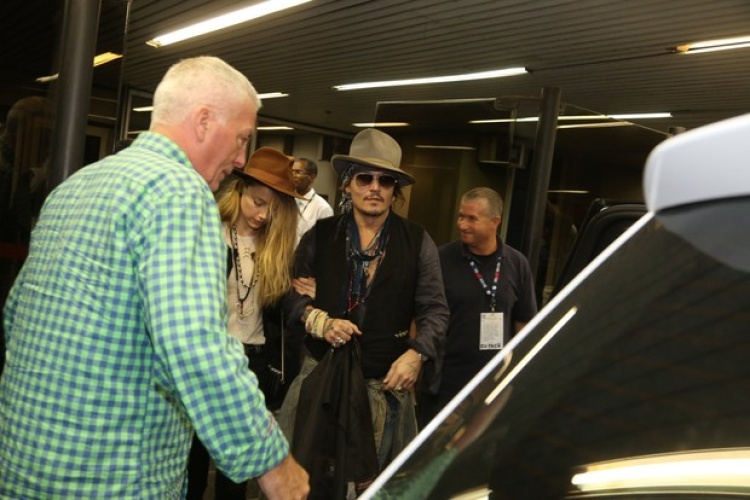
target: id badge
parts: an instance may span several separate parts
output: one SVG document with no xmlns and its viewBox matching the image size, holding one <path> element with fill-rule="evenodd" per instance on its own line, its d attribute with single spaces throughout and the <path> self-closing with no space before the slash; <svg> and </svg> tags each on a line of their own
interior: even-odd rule
<svg viewBox="0 0 750 500">
<path fill-rule="evenodd" d="M 502 349 L 504 337 L 504 324 L 503 313 L 494 312 L 483 312 L 480 317 L 480 341 L 479 350 L 497 350 Z"/>
</svg>

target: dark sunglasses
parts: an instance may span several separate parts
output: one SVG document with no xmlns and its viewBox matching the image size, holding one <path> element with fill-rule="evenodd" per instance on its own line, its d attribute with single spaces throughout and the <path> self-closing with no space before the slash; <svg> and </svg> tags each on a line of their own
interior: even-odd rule
<svg viewBox="0 0 750 500">
<path fill-rule="evenodd" d="M 381 175 L 378 177 L 372 174 L 366 173 L 359 173 L 354 176 L 354 180 L 359 187 L 365 187 L 370 186 L 374 179 L 378 181 L 379 185 L 384 188 L 392 188 L 397 183 L 397 179 L 395 177 L 388 175 Z"/>
</svg>

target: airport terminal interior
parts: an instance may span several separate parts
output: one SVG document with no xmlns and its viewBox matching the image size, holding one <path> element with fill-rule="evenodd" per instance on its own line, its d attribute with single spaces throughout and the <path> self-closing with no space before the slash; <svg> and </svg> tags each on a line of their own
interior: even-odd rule
<svg viewBox="0 0 750 500">
<path fill-rule="evenodd" d="M 251 0 L 28 0 L 1 2 L 0 123 L 1 182 L 0 298 L 3 302 L 27 254 L 31 231 L 47 194 L 73 172 L 114 152 L 119 144 L 149 129 L 153 91 L 169 65 L 189 56 L 216 55 L 234 66 L 252 81 L 263 101 L 250 150 L 267 145 L 292 156 L 315 158 L 319 171 L 314 187 L 338 212 L 339 181 L 329 162 L 333 154 L 347 154 L 354 134 L 369 126 L 388 132 L 403 147 L 402 168 L 417 180 L 395 211 L 424 227 L 439 246 L 457 238 L 456 219 L 460 194 L 475 186 L 490 186 L 503 196 L 504 206 L 500 237 L 526 255 L 532 266 L 539 305 L 547 303 L 564 273 L 566 261 L 588 212 L 597 203 L 643 205 L 643 168 L 652 149 L 671 136 L 750 111 L 750 4 L 742 0 L 395 0 L 299 0 L 291 2 Z M 286 3 L 290 6 L 190 38 L 171 40 L 169 34 L 198 22 L 258 5 Z"/>
</svg>

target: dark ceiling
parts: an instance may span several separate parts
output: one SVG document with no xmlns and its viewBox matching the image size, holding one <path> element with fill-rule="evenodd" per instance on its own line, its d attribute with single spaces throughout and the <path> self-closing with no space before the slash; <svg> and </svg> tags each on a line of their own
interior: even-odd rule
<svg viewBox="0 0 750 500">
<path fill-rule="evenodd" d="M 144 43 L 155 36 L 245 3 L 234 0 L 131 0 L 128 14 L 128 1 L 103 0 L 98 51 L 125 49 L 121 76 L 117 62 L 95 69 L 95 87 L 118 89 L 118 76 L 125 86 L 151 93 L 168 66 L 182 58 L 202 54 L 219 55 L 248 76 L 260 92 L 284 91 L 290 97 L 265 101 L 260 115 L 270 121 L 284 121 L 345 135 L 358 131 L 351 123 L 383 119 L 385 107 L 377 114 L 377 102 L 428 101 L 447 99 L 471 99 L 522 98 L 518 116 L 537 114 L 534 100 L 545 86 L 560 88 L 565 113 L 580 114 L 582 109 L 611 114 L 671 111 L 675 117 L 637 123 L 666 133 L 671 126 L 691 128 L 750 111 L 750 48 L 706 54 L 682 55 L 671 53 L 673 47 L 690 42 L 750 34 L 750 3 L 745 0 L 480 0 L 318 0 L 220 32 L 158 49 Z M 49 72 L 56 50 L 63 2 L 59 0 L 4 1 L 0 7 L 3 77 L 33 86 L 33 78 Z M 474 72 L 514 66 L 526 66 L 530 74 L 482 81 L 340 92 L 331 88 L 338 84 Z M 467 116 L 453 108 L 430 106 L 423 120 L 465 129 Z M 415 108 L 411 107 L 411 118 L 417 119 Z"/>
</svg>

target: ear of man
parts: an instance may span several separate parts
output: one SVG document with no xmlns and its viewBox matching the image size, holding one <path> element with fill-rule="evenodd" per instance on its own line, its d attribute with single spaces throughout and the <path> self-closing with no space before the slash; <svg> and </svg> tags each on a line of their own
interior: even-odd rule
<svg viewBox="0 0 750 500">
<path fill-rule="evenodd" d="M 195 109 L 192 115 L 196 136 L 199 142 L 204 142 L 210 130 L 212 118 L 211 110 L 206 106 L 200 106 Z"/>
</svg>

